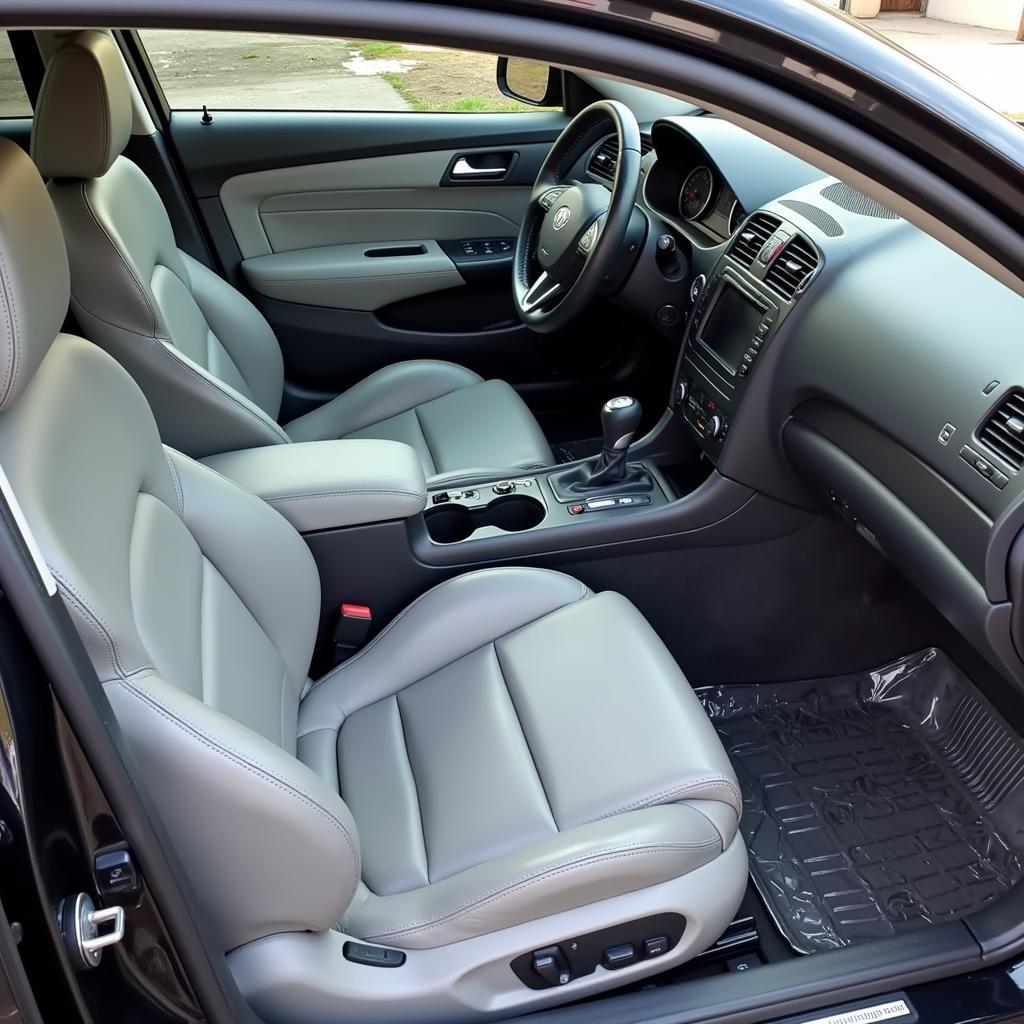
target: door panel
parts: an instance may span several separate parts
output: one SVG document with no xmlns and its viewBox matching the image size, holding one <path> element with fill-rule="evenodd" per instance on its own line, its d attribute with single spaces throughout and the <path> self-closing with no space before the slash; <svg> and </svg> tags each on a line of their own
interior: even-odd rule
<svg viewBox="0 0 1024 1024">
<path fill-rule="evenodd" d="M 243 258 L 313 246 L 360 242 L 385 242 L 425 238 L 436 240 L 516 235 L 535 175 L 549 149 L 549 143 L 515 146 L 515 165 L 506 177 L 457 186 L 447 183 L 448 170 L 458 158 L 472 159 L 474 154 L 489 155 L 495 147 L 419 152 L 278 168 L 230 177 L 220 188 L 221 203 Z"/>
</svg>

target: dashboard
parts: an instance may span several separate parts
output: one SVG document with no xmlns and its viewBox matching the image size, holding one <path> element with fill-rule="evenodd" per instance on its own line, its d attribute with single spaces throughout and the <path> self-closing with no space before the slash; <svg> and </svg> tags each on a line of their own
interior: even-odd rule
<svg viewBox="0 0 1024 1024">
<path fill-rule="evenodd" d="M 649 221 L 651 238 L 623 292 L 623 302 L 656 323 L 664 340 L 678 348 L 668 413 L 718 474 L 786 503 L 833 511 L 894 563 L 992 664 L 1024 686 L 1024 342 L 1024 299 L 886 207 L 745 131 L 715 117 L 686 115 L 651 124 L 637 205 Z"/>
</svg>

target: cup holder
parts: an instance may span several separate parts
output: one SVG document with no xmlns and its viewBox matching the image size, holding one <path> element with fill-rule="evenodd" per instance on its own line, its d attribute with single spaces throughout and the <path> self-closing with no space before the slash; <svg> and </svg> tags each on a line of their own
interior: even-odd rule
<svg viewBox="0 0 1024 1024">
<path fill-rule="evenodd" d="M 482 507 L 470 508 L 460 504 L 450 503 L 432 508 L 424 514 L 428 534 L 433 541 L 440 544 L 450 544 L 465 540 L 481 528 L 492 526 L 506 532 L 520 532 L 534 528 L 544 520 L 546 512 L 543 502 L 529 496 L 516 494 L 499 497 Z"/>
</svg>

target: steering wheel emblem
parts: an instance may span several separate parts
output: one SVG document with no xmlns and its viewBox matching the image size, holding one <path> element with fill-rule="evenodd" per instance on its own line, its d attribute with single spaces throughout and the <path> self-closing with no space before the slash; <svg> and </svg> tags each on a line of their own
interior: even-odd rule
<svg viewBox="0 0 1024 1024">
<path fill-rule="evenodd" d="M 567 225 L 571 218 L 571 210 L 569 206 L 561 206 L 556 211 L 552 222 L 554 230 L 560 230 Z"/>
</svg>

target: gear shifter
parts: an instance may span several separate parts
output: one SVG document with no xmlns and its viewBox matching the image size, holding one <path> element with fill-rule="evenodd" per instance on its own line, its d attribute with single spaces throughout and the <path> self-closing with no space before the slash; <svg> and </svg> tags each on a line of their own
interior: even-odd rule
<svg viewBox="0 0 1024 1024">
<path fill-rule="evenodd" d="M 632 397 L 620 396 L 606 402 L 601 409 L 603 444 L 600 456 L 553 473 L 547 479 L 558 500 L 567 501 L 577 496 L 590 498 L 605 494 L 649 494 L 653 490 L 650 475 L 642 465 L 628 466 L 629 449 L 641 421 L 642 411 L 640 403 Z"/>
<path fill-rule="evenodd" d="M 629 447 L 634 437 L 642 416 L 642 410 L 639 402 L 627 395 L 610 399 L 601 408 L 601 421 L 603 440 L 603 448 L 600 456 L 592 468 L 585 486 L 591 488 L 622 482 L 627 478 L 627 460 Z"/>
</svg>

